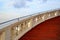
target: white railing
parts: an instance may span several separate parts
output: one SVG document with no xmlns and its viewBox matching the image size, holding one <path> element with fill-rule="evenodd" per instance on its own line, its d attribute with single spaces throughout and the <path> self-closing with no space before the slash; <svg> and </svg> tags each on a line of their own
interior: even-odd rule
<svg viewBox="0 0 60 40">
<path fill-rule="evenodd" d="M 0 40 L 18 40 L 20 38 L 26 33 L 37 25 L 45 21 L 46 20 L 59 16 L 60 16 L 60 10 L 52 10 L 54 11 L 49 11 L 41 13 L 34 14 L 26 16 L 19 18 L 14 19 L 6 22 L 0 23 Z"/>
</svg>

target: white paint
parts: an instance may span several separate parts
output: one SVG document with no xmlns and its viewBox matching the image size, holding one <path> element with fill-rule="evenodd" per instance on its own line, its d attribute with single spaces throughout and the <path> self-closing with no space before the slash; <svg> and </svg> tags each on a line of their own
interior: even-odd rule
<svg viewBox="0 0 60 40">
<path fill-rule="evenodd" d="M 51 16 L 49 13 L 49 18 Z"/>
<path fill-rule="evenodd" d="M 44 20 L 45 16 L 44 14 L 42 17 L 42 20 Z"/>
<path fill-rule="evenodd" d="M 36 20 L 35 18 L 36 22 L 38 21 L 37 17 Z"/>
<path fill-rule="evenodd" d="M 57 16 L 57 12 L 55 12 L 55 16 Z"/>
<path fill-rule="evenodd" d="M 28 22 L 28 27 L 31 27 L 31 22 Z"/>
</svg>

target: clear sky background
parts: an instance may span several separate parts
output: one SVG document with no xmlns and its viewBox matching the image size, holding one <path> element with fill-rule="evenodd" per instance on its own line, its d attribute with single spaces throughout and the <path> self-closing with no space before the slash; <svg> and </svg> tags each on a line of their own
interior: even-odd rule
<svg viewBox="0 0 60 40">
<path fill-rule="evenodd" d="M 36 13 L 46 11 L 48 10 L 60 8 L 60 0 L 0 0 L 0 22 L 2 22 L 13 19 L 15 18 L 24 16 Z"/>
</svg>

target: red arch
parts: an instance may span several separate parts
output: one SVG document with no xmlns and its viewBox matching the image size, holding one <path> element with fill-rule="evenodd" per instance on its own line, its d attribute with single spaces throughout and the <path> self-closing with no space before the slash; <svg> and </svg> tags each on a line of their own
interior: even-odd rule
<svg viewBox="0 0 60 40">
<path fill-rule="evenodd" d="M 53 18 L 46 21 L 38 25 L 34 28 L 28 32 L 22 37 L 20 37 L 22 38 L 18 40 L 60 40 L 60 16 L 57 17 Z"/>
</svg>

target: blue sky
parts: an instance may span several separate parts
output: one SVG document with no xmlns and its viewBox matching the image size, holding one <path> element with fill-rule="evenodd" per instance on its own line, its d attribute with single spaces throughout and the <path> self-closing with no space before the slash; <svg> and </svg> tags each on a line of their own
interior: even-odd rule
<svg viewBox="0 0 60 40">
<path fill-rule="evenodd" d="M 60 0 L 0 0 L 0 15 L 1 19 L 0 17 L 1 20 L 6 20 L 8 18 L 9 19 L 13 19 L 17 17 L 20 17 L 32 14 L 45 11 L 49 10 L 54 9 L 60 8 Z M 23 16 L 23 14 L 24 14 L 24 15 Z M 8 16 L 10 17 L 7 17 Z M 5 19 L 5 17 L 6 17 L 6 18 Z"/>
<path fill-rule="evenodd" d="M 37 11 L 44 11 L 42 9 L 46 10 L 46 9 L 52 9 L 52 8 L 55 8 L 56 5 L 56 8 L 59 8 L 60 7 L 60 0 L 0 0 L 0 12 L 7 12 L 8 13 L 12 12 L 12 13 L 22 13 L 23 11 L 26 11 L 26 12 L 29 11 L 33 13 L 33 12 L 37 12 Z M 53 6 L 53 5 L 55 5 Z M 50 3 L 51 2 L 51 3 Z M 59 6 L 58 5 L 59 5 Z M 58 7 L 57 7 L 58 6 Z"/>
</svg>

